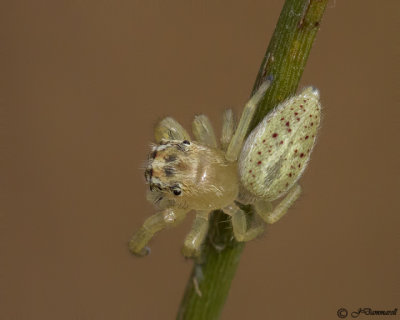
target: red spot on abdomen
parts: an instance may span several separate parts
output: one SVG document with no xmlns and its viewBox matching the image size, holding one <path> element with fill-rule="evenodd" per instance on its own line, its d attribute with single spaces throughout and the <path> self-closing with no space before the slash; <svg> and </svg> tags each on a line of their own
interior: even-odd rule
<svg viewBox="0 0 400 320">
<path fill-rule="evenodd" d="M 274 138 L 275 138 L 279 135 L 277 133 L 273 133 L 272 136 Z"/>
</svg>

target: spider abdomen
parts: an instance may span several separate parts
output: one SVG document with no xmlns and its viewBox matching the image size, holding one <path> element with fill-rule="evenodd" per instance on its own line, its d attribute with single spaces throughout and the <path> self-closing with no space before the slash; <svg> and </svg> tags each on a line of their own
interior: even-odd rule
<svg viewBox="0 0 400 320">
<path fill-rule="evenodd" d="M 246 189 L 255 195 L 271 201 L 283 196 L 301 176 L 305 169 L 310 158 L 310 154 L 315 143 L 321 115 L 321 108 L 318 91 L 312 87 L 308 87 L 299 94 L 282 103 L 266 116 L 250 134 L 246 140 L 239 159 L 239 171 L 241 182 Z"/>
</svg>

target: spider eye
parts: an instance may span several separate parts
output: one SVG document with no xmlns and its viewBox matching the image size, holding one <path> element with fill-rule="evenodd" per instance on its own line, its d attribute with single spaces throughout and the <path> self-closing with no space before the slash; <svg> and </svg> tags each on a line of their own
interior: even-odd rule
<svg viewBox="0 0 400 320">
<path fill-rule="evenodd" d="M 179 185 L 175 185 L 171 187 L 171 189 L 174 195 L 178 196 L 182 193 L 181 189 Z"/>
<path fill-rule="evenodd" d="M 184 140 L 183 143 L 183 144 L 190 145 L 190 142 L 188 140 Z"/>
</svg>

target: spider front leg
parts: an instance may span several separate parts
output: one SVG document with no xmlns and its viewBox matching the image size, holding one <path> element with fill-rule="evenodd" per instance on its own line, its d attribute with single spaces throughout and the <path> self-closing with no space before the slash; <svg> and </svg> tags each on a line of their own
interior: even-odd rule
<svg viewBox="0 0 400 320">
<path fill-rule="evenodd" d="M 223 115 L 222 132 L 220 140 L 221 144 L 221 149 L 225 151 L 226 151 L 228 147 L 234 133 L 235 129 L 235 122 L 234 115 L 232 109 L 228 109 L 224 111 Z"/>
<path fill-rule="evenodd" d="M 192 228 L 190 232 L 187 236 L 184 242 L 184 245 L 182 249 L 182 253 L 185 257 L 189 258 L 194 257 L 198 257 L 201 251 L 201 247 L 207 234 L 209 227 L 209 217 L 210 211 L 198 211 L 194 220 Z"/>
<path fill-rule="evenodd" d="M 217 148 L 218 147 L 217 142 L 213 128 L 210 121 L 207 116 L 203 115 L 198 115 L 197 117 L 196 115 L 192 125 L 192 131 L 194 136 L 197 141 L 205 145 L 213 148 Z"/>
<path fill-rule="evenodd" d="M 177 121 L 170 117 L 166 117 L 161 121 L 158 124 L 155 128 L 154 133 L 156 142 L 159 143 L 163 140 L 190 140 L 190 136 L 187 132 Z"/>
<path fill-rule="evenodd" d="M 289 191 L 276 207 L 271 211 L 271 203 L 266 201 L 257 201 L 254 205 L 256 212 L 266 223 L 271 224 L 275 223 L 285 215 L 289 209 L 299 197 L 301 193 L 301 185 L 295 184 Z"/>
<path fill-rule="evenodd" d="M 149 252 L 149 248 L 146 247 L 148 243 L 155 234 L 159 231 L 168 227 L 173 226 L 179 223 L 184 218 L 187 211 L 183 210 L 168 208 L 149 217 L 145 221 L 141 228 L 134 234 L 129 243 L 129 248 L 132 253 L 138 256 L 146 256 Z"/>
<path fill-rule="evenodd" d="M 234 204 L 234 203 L 222 209 L 227 214 L 231 216 L 231 220 L 234 234 L 236 240 L 240 242 L 250 241 L 258 236 L 263 233 L 264 229 L 264 225 L 259 225 L 255 227 L 248 228 L 247 225 L 246 216 L 245 212 L 241 210 L 238 206 Z"/>
</svg>

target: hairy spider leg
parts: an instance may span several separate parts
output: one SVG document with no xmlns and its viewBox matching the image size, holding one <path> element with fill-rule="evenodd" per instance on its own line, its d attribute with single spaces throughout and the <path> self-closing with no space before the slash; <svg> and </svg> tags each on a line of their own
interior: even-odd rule
<svg viewBox="0 0 400 320">
<path fill-rule="evenodd" d="M 222 130 L 221 139 L 220 137 L 221 148 L 224 152 L 227 149 L 234 133 L 235 129 L 235 122 L 234 115 L 232 109 L 226 109 L 223 114 Z"/>
<path fill-rule="evenodd" d="M 166 117 L 161 121 L 158 124 L 155 128 L 154 134 L 156 143 L 160 143 L 162 139 L 163 140 L 191 140 L 190 136 L 187 132 L 177 121 L 170 117 Z"/>
<path fill-rule="evenodd" d="M 236 240 L 240 242 L 250 241 L 258 236 L 263 233 L 264 229 L 264 225 L 262 224 L 252 227 L 248 228 L 247 225 L 246 215 L 244 211 L 239 208 L 236 204 L 232 203 L 232 204 L 222 209 L 227 214 L 231 216 L 231 221 L 234 235 Z"/>
<path fill-rule="evenodd" d="M 197 115 L 194 119 L 192 126 L 192 132 L 196 140 L 201 143 L 207 146 L 214 148 L 218 148 L 217 140 L 212 126 L 210 121 L 207 116 L 203 115 Z"/>
<path fill-rule="evenodd" d="M 201 251 L 201 247 L 204 241 L 208 231 L 209 227 L 209 211 L 197 211 L 191 230 L 187 236 L 186 236 L 182 250 L 182 254 L 186 257 L 198 257 Z"/>
<path fill-rule="evenodd" d="M 257 105 L 263 97 L 266 91 L 269 87 L 271 83 L 270 79 L 263 82 L 254 95 L 248 101 L 245 106 L 238 125 L 236 130 L 227 149 L 226 155 L 226 159 L 231 162 L 236 161 L 240 153 L 245 139 Z"/>
<path fill-rule="evenodd" d="M 185 210 L 168 208 L 153 215 L 146 219 L 144 223 L 140 229 L 134 234 L 129 243 L 129 248 L 132 253 L 139 256 L 144 256 L 148 254 L 150 250 L 147 246 L 148 243 L 154 235 L 156 233 L 168 227 L 175 226 L 184 219 L 186 214 L 189 211 Z"/>
<path fill-rule="evenodd" d="M 279 220 L 286 214 L 288 210 L 294 203 L 299 197 L 301 193 L 301 187 L 299 184 L 295 184 L 288 192 L 275 208 L 271 209 L 271 203 L 268 201 L 259 200 L 255 202 L 254 207 L 256 212 L 266 223 L 271 224 L 275 223 Z"/>
</svg>

